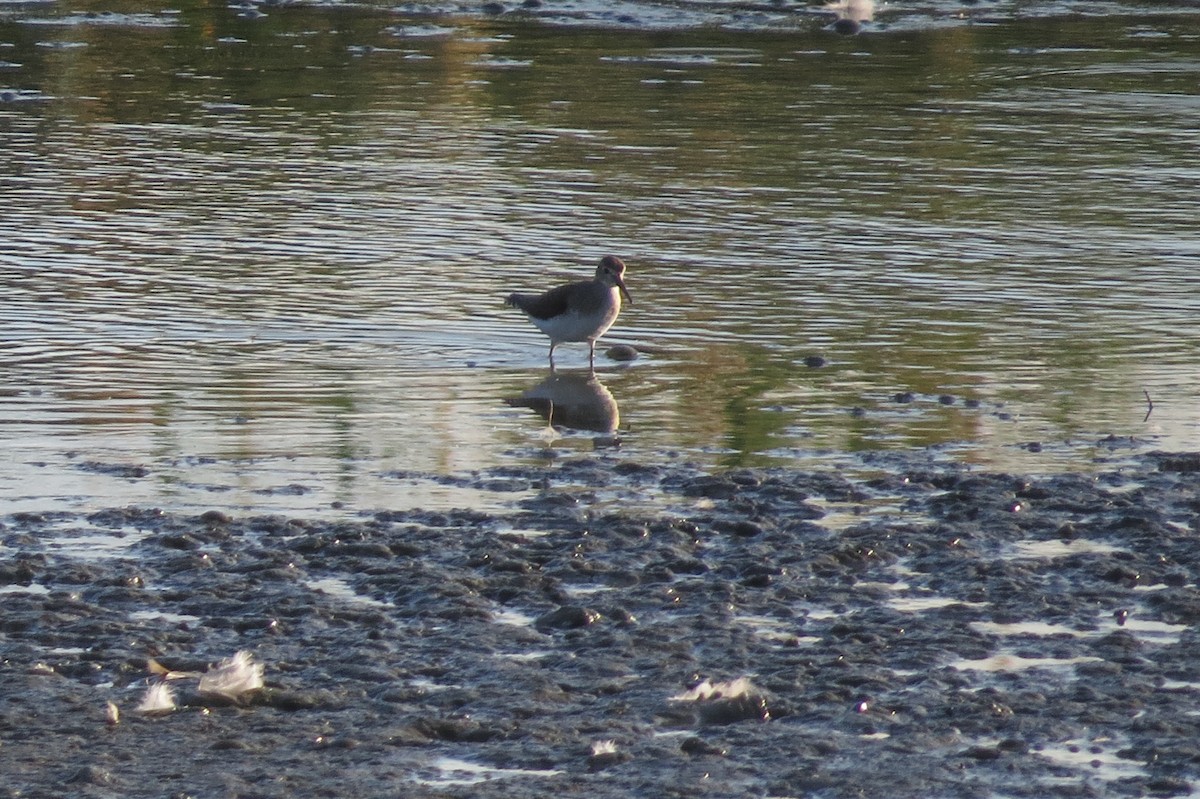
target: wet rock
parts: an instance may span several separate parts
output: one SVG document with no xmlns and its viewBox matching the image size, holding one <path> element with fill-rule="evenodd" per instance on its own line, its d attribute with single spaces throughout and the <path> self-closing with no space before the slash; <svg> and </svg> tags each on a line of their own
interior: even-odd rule
<svg viewBox="0 0 1200 799">
<path fill-rule="evenodd" d="M 220 751 L 243 752 L 252 748 L 248 743 L 243 740 L 235 738 L 224 738 L 216 741 L 209 747 L 214 751 Z"/>
<path fill-rule="evenodd" d="M 416 730 L 428 738 L 442 741 L 480 743 L 489 741 L 504 735 L 502 731 L 469 719 L 421 718 L 412 725 Z"/>
<path fill-rule="evenodd" d="M 756 693 L 742 696 L 709 700 L 697 703 L 696 710 L 701 723 L 707 725 L 726 725 L 748 720 L 768 721 L 771 717 L 766 698 Z"/>
<path fill-rule="evenodd" d="M 183 550 L 196 550 L 201 548 L 204 544 L 196 537 L 187 533 L 171 534 L 159 536 L 149 542 L 168 549 Z"/>
<path fill-rule="evenodd" d="M 534 623 L 534 628 L 542 632 L 550 632 L 556 630 L 578 629 L 595 623 L 600 620 L 601 616 L 598 612 L 584 607 L 571 605 L 560 607 L 537 618 Z"/>
<path fill-rule="evenodd" d="M 94 765 L 85 765 L 77 768 L 66 778 L 65 782 L 72 785 L 104 787 L 113 785 L 116 781 L 112 773 L 107 769 Z"/>
<path fill-rule="evenodd" d="M 633 461 L 622 461 L 614 465 L 613 469 L 616 474 L 629 478 L 634 478 L 657 481 L 661 476 L 663 470 L 662 467 L 652 464 L 646 464 Z"/>
<path fill-rule="evenodd" d="M 723 521 L 717 522 L 714 526 L 722 532 L 741 537 L 755 537 L 763 535 L 764 530 L 761 524 L 748 520 L 743 519 L 734 521 Z"/>
<path fill-rule="evenodd" d="M 231 517 L 223 512 L 214 509 L 205 512 L 198 517 L 199 521 L 203 524 L 209 526 L 215 526 L 226 525 L 233 521 Z"/>
<path fill-rule="evenodd" d="M 39 558 L 19 557 L 11 562 L 0 562 L 0 585 L 28 585 L 35 580 L 40 572 L 45 568 L 44 559 Z"/>
<path fill-rule="evenodd" d="M 1142 644 L 1136 637 L 1124 630 L 1118 630 L 1094 641 L 1093 648 L 1098 652 L 1102 653 L 1106 659 L 1120 660 L 1132 653 L 1142 649 Z"/>
<path fill-rule="evenodd" d="M 681 490 L 684 496 L 693 497 L 703 497 L 713 499 L 728 499 L 736 495 L 740 489 L 737 483 L 727 478 L 706 476 L 689 480 L 684 483 Z"/>
<path fill-rule="evenodd" d="M 991 746 L 972 746 L 958 754 L 961 757 L 981 761 L 997 760 L 1001 758 L 1004 753 L 999 747 Z"/>
<path fill-rule="evenodd" d="M 637 623 L 637 619 L 635 615 L 625 608 L 618 606 L 609 605 L 604 607 L 601 612 L 602 617 L 608 619 L 616 625 L 626 627 L 632 626 Z"/>
<path fill-rule="evenodd" d="M 710 743 L 696 736 L 690 736 L 685 738 L 680 747 L 681 751 L 687 754 L 695 757 L 702 756 L 726 756 L 727 750 L 715 744 Z"/>
<path fill-rule="evenodd" d="M 305 711 L 323 708 L 335 708 L 343 704 L 332 692 L 323 690 L 293 690 L 275 689 L 268 688 L 255 694 L 252 698 L 252 703 L 289 712 Z"/>
<path fill-rule="evenodd" d="M 267 487 L 259 489 L 255 489 L 254 493 L 266 496 L 302 496 L 311 493 L 313 489 L 302 484 L 296 483 L 292 483 L 287 485 L 281 486 Z"/>
<path fill-rule="evenodd" d="M 772 584 L 776 576 L 778 576 L 783 571 L 777 567 L 773 567 L 760 565 L 754 565 L 742 572 L 741 579 L 742 585 L 752 588 L 767 588 Z"/>
<path fill-rule="evenodd" d="M 130 526 L 140 530 L 151 530 L 160 529 L 167 519 L 162 510 L 157 508 L 149 508 L 127 507 L 129 508 L 109 509 L 95 512 L 88 515 L 86 520 L 94 525 L 115 528 Z"/>
<path fill-rule="evenodd" d="M 1138 583 L 1140 576 L 1138 572 L 1124 566 L 1116 565 L 1105 570 L 1102 578 L 1109 582 L 1118 583 L 1129 586 L 1134 586 Z"/>
<path fill-rule="evenodd" d="M 337 554 L 341 556 L 369 560 L 380 560 L 387 561 L 393 559 L 395 553 L 390 546 L 382 542 L 355 542 L 344 544 L 338 548 Z"/>
<path fill-rule="evenodd" d="M 1158 453 L 1152 453 L 1158 462 L 1158 468 L 1164 472 L 1189 473 L 1200 472 L 1200 453 L 1182 453 L 1178 454 Z"/>
<path fill-rule="evenodd" d="M 1178 777 L 1164 776 L 1150 778 L 1145 781 L 1145 789 L 1153 796 L 1161 796 L 1165 797 L 1190 795 L 1193 791 L 1193 785 L 1188 780 Z"/>
<path fill-rule="evenodd" d="M 481 481 L 474 486 L 476 489 L 497 493 L 514 493 L 523 492 L 528 490 L 532 487 L 527 479 L 513 478 L 497 478 Z"/>
<path fill-rule="evenodd" d="M 128 479 L 139 479 L 147 476 L 151 473 L 146 467 L 139 465 L 105 463 L 98 461 L 85 461 L 76 464 L 76 468 L 84 471 Z"/>
<path fill-rule="evenodd" d="M 637 348 L 626 344 L 619 344 L 611 347 L 606 351 L 606 355 L 611 359 L 617 361 L 626 362 L 635 360 L 639 355 Z"/>
<path fill-rule="evenodd" d="M 630 761 L 632 757 L 629 753 L 617 750 L 611 751 L 597 751 L 592 753 L 588 758 L 587 762 L 589 771 L 596 772 Z"/>
<path fill-rule="evenodd" d="M 709 570 L 708 565 L 698 558 L 690 557 L 685 557 L 672 560 L 662 564 L 670 573 L 670 575 L 696 575 L 703 574 Z"/>
</svg>

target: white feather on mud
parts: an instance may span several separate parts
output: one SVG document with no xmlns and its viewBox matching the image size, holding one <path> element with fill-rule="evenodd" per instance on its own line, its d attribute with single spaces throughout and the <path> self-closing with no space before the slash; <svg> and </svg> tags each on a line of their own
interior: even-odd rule
<svg viewBox="0 0 1200 799">
<path fill-rule="evenodd" d="M 148 687 L 136 711 L 148 715 L 160 715 L 172 712 L 177 708 L 174 692 L 171 686 L 164 682 L 156 682 Z"/>
<path fill-rule="evenodd" d="M 593 757 L 602 755 L 613 754 L 617 752 L 616 742 L 613 739 L 596 741 L 591 744 L 591 754 Z"/>
<path fill-rule="evenodd" d="M 683 693 L 671 697 L 671 701 L 698 701 L 718 699 L 733 699 L 748 695 L 754 689 L 748 677 L 742 677 L 734 680 L 715 683 L 708 679 L 702 681 Z"/>
<path fill-rule="evenodd" d="M 610 739 L 591 742 L 591 754 L 588 758 L 588 766 L 591 771 L 598 771 L 628 761 L 631 756 L 618 750 L 615 740 Z"/>
<path fill-rule="evenodd" d="M 254 661 L 253 654 L 246 650 L 240 650 L 230 657 L 220 661 L 203 672 L 172 670 L 153 659 L 148 660 L 147 669 L 153 676 L 158 678 L 164 686 L 169 682 L 183 680 L 198 680 L 196 694 L 201 700 L 225 703 L 242 703 L 252 694 L 264 688 L 264 665 Z"/>
<path fill-rule="evenodd" d="M 263 664 L 254 662 L 252 654 L 245 650 L 241 650 L 231 657 L 221 661 L 200 676 L 197 692 L 203 697 L 223 699 L 232 702 L 238 702 L 248 695 L 263 688 Z"/>
</svg>

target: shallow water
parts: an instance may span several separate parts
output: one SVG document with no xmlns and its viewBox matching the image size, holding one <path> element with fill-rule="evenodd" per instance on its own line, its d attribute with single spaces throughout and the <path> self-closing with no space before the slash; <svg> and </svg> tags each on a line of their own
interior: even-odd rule
<svg viewBox="0 0 1200 799">
<path fill-rule="evenodd" d="M 500 298 L 588 273 L 604 252 L 624 257 L 633 300 L 607 338 L 653 350 L 626 367 L 604 362 L 599 381 L 618 408 L 623 457 L 655 459 L 667 452 L 708 464 L 837 465 L 862 450 L 926 447 L 995 468 L 1038 471 L 1086 467 L 1125 448 L 1196 449 L 1200 350 L 1194 287 L 1200 40 L 1187 10 L 1137 17 L 1117 5 L 1108 16 L 990 14 L 967 20 L 935 5 L 905 17 L 885 6 L 861 36 L 839 37 L 811 12 L 749 30 L 596 30 L 489 17 L 412 17 L 368 6 L 263 8 L 185 3 L 165 13 L 118 3 L 5 5 L 0 21 L 0 231 L 0 325 L 0 493 L 3 510 L 136 503 L 288 509 L 482 504 L 485 494 L 436 477 L 593 449 L 593 435 L 549 430 L 533 411 L 506 404 L 546 378 L 546 341 Z M 560 348 L 560 368 L 586 371 L 585 347 Z"/>
</svg>

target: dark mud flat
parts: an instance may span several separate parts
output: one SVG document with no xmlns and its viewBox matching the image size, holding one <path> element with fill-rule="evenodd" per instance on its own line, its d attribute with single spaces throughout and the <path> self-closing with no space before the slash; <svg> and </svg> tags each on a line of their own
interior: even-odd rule
<svg viewBox="0 0 1200 799">
<path fill-rule="evenodd" d="M 1047 797 L 1189 795 L 1200 776 L 1200 546 L 1200 456 L 1157 454 L 1102 474 L 1026 478 L 890 459 L 873 464 L 875 478 L 776 470 L 712 473 L 598 457 L 567 461 L 547 469 L 505 469 L 478 479 L 538 487 L 510 516 L 386 510 L 333 523 L 276 517 L 234 518 L 216 510 L 194 518 L 132 508 L 91 514 L 28 514 L 5 519 L 0 548 L 0 797 L 585 796 Z M 159 717 L 137 713 L 152 657 L 171 669 L 198 670 L 243 648 L 265 664 L 267 687 L 236 704 L 214 704 L 178 686 L 179 709 Z M 612 499 L 623 495 L 658 510 L 614 513 Z M 121 709 L 119 724 L 105 723 L 109 700 Z"/>
</svg>

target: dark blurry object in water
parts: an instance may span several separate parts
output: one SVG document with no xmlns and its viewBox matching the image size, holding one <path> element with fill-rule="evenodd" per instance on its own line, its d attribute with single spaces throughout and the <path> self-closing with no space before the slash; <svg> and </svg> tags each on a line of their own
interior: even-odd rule
<svg viewBox="0 0 1200 799">
<path fill-rule="evenodd" d="M 631 361 L 636 359 L 639 353 L 637 348 L 627 344 L 619 344 L 611 346 L 606 352 L 606 355 L 611 359 L 617 361 Z"/>
<path fill-rule="evenodd" d="M 837 33 L 848 36 L 858 34 L 861 30 L 861 23 L 857 21 L 843 18 L 840 18 L 832 24 L 831 29 Z"/>
</svg>

